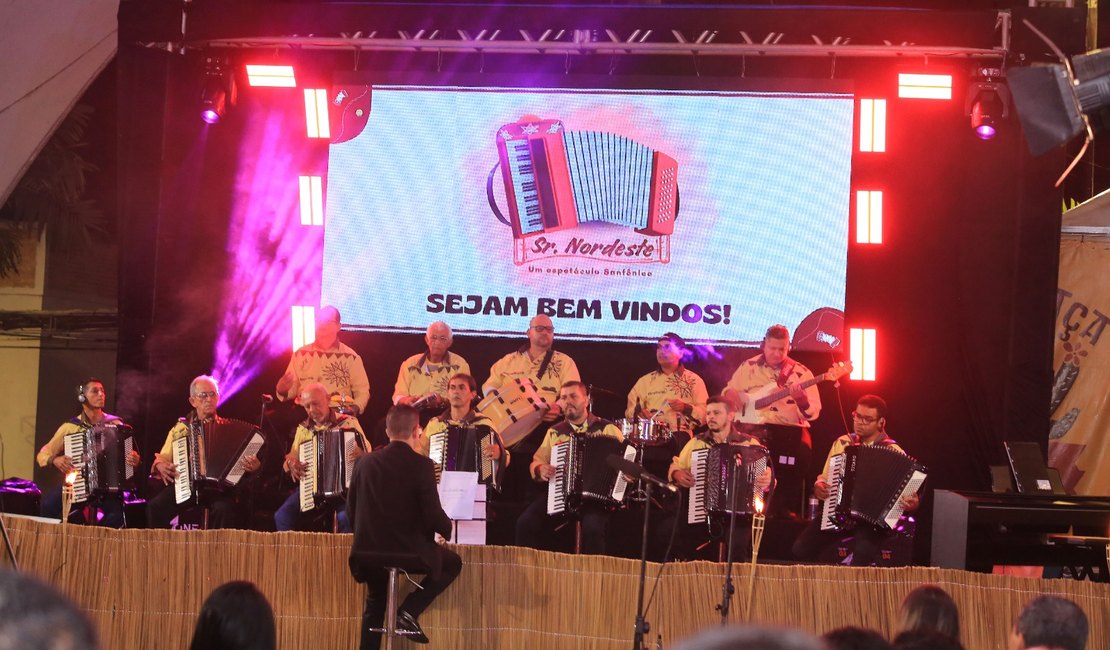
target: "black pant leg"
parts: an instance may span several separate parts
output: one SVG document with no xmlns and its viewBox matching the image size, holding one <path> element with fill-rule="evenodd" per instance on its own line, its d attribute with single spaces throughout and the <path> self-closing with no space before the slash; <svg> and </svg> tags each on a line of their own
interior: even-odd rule
<svg viewBox="0 0 1110 650">
<path fill-rule="evenodd" d="M 606 553 L 608 524 L 611 513 L 604 509 L 596 506 L 587 505 L 583 507 L 580 515 L 582 534 L 582 544 L 581 553 L 587 555 L 602 555 Z"/>
<path fill-rule="evenodd" d="M 792 547 L 793 556 L 798 560 L 809 561 L 814 561 L 824 549 L 840 538 L 841 533 L 833 531 L 820 531 L 820 519 L 815 519 L 810 521 L 799 535 Z"/>
<path fill-rule="evenodd" d="M 526 547 L 539 549 L 542 545 L 541 541 L 544 530 L 550 527 L 549 516 L 547 512 L 546 496 L 534 499 L 520 515 L 516 523 L 516 545 Z"/>
<path fill-rule="evenodd" d="M 382 629 L 387 602 L 388 572 L 380 569 L 368 570 L 367 581 L 367 593 L 362 620 L 360 636 L 360 650 L 379 650 L 381 642 L 381 633 L 371 631 L 372 628 Z"/>
<path fill-rule="evenodd" d="M 441 559 L 441 574 L 434 579 L 430 576 L 426 576 L 420 583 L 422 588 L 411 592 L 400 605 L 399 609 L 406 611 L 415 618 L 419 617 L 435 599 L 441 593 L 458 577 L 462 569 L 461 557 L 451 550 L 441 546 L 437 549 Z"/>
<path fill-rule="evenodd" d="M 177 514 L 178 508 L 175 497 L 175 490 L 168 486 L 160 490 L 157 495 L 147 501 L 147 522 L 148 528 L 169 528 L 173 517 Z"/>
<path fill-rule="evenodd" d="M 858 525 L 854 532 L 853 550 L 851 566 L 871 566 L 879 559 L 880 545 L 887 535 L 883 532 L 869 525 Z"/>
</svg>

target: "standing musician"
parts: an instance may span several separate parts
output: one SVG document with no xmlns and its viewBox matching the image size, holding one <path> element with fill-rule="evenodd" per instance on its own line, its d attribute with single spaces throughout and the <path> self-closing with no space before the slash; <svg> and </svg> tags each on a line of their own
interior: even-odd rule
<svg viewBox="0 0 1110 650">
<path fill-rule="evenodd" d="M 904 450 L 885 432 L 887 404 L 880 396 L 868 394 L 861 397 L 852 416 L 854 432 L 839 437 L 832 443 L 823 471 L 814 484 L 814 495 L 823 501 L 829 497 L 828 475 L 830 460 L 852 445 L 873 445 L 886 447 L 904 454 Z M 845 537 L 845 532 L 835 530 L 825 531 L 820 530 L 820 516 L 811 520 L 796 540 L 792 550 L 798 560 L 814 561 L 825 548 Z M 867 525 L 858 525 L 852 530 L 855 538 L 851 566 L 871 566 L 879 556 L 879 546 L 887 533 Z M 920 502 L 919 495 L 913 494 L 903 499 L 904 512 L 915 511 Z"/>
<path fill-rule="evenodd" d="M 193 379 L 189 388 L 189 403 L 193 408 L 186 417 L 180 419 L 169 431 L 161 451 L 156 456 L 150 473 L 161 480 L 164 486 L 171 486 L 178 475 L 172 453 L 173 442 L 178 439 L 187 436 L 192 426 L 224 423 L 229 421 L 218 416 L 219 387 L 216 379 L 207 375 L 200 375 Z M 241 528 L 243 524 L 242 510 L 237 499 L 238 486 L 232 490 L 221 493 L 208 499 L 206 505 L 209 512 L 208 529 L 232 528 Z M 175 490 L 171 487 L 165 487 L 147 503 L 148 527 L 153 528 L 169 528 L 173 518 L 182 508 L 176 502 Z M 262 464 L 254 454 L 243 459 L 242 468 L 248 473 L 256 472 Z M 218 428 L 212 428 L 213 432 L 218 432 Z"/>
<path fill-rule="evenodd" d="M 558 400 L 561 386 L 566 382 L 580 380 L 580 375 L 574 360 L 567 354 L 554 350 L 554 328 L 551 319 L 543 314 L 531 319 L 527 332 L 528 344 L 498 360 L 491 368 L 489 378 L 483 386 L 483 394 L 487 395 L 494 389 L 500 390 L 515 378 L 528 378 L 533 382 L 540 396 L 546 400 L 550 407 L 539 424 L 514 446 L 518 453 L 526 458 L 534 453 L 551 424 L 560 419 L 561 411 Z M 506 473 L 503 495 L 507 498 L 527 499 L 532 481 L 525 475 L 523 463 Z"/>
<path fill-rule="evenodd" d="M 676 334 L 668 332 L 659 338 L 656 350 L 656 359 L 660 368 L 641 377 L 629 393 L 625 415 L 626 418 L 650 418 L 663 423 L 673 432 L 690 432 L 705 421 L 708 393 L 704 382 L 700 376 L 685 368 L 683 362 L 688 352 L 684 340 Z"/>
<path fill-rule="evenodd" d="M 298 425 L 290 451 L 283 464 L 283 470 L 288 473 L 294 482 L 299 482 L 304 475 L 307 466 L 299 460 L 299 451 L 301 444 L 310 440 L 315 432 L 334 428 L 357 431 L 363 445 L 361 449 L 357 446 L 353 448 L 350 455 L 352 459 L 360 457 L 370 446 L 356 417 L 334 411 L 330 406 L 328 389 L 319 382 L 305 385 L 299 397 L 300 403 L 305 409 L 309 417 Z M 294 530 L 303 519 L 318 516 L 315 511 L 306 518 L 300 510 L 300 497 L 298 488 L 294 490 L 274 514 L 276 531 Z M 351 532 L 345 508 L 338 513 L 338 532 Z M 327 508 L 316 511 L 326 512 Z"/>
<path fill-rule="evenodd" d="M 570 440 L 571 436 L 604 435 L 623 440 L 622 432 L 612 423 L 590 413 L 586 386 L 581 381 L 567 381 L 560 389 L 559 400 L 565 419 L 549 428 L 541 444 L 534 454 L 529 470 L 535 481 L 546 483 L 555 475 L 555 467 L 550 464 L 553 445 Z M 551 518 L 547 513 L 547 494 L 545 490 L 539 497 L 535 498 L 519 517 L 516 527 L 516 544 L 522 547 L 541 548 L 541 542 L 552 523 Z M 611 513 L 603 507 L 587 502 L 580 509 L 583 554 L 604 554 L 606 550 L 606 531 Z"/>
<path fill-rule="evenodd" d="M 470 375 L 469 363 L 460 356 L 449 351 L 453 340 L 452 330 L 445 322 L 437 321 L 428 326 L 425 339 L 428 348 L 425 352 L 411 356 L 402 363 L 398 375 L 393 396 L 393 404 L 414 405 L 423 410 L 442 410 L 446 405 L 449 379 L 460 373 Z"/>
<path fill-rule="evenodd" d="M 673 483 L 684 489 L 685 497 L 677 511 L 661 519 L 655 530 L 655 546 L 661 553 L 667 546 L 673 531 L 675 539 L 672 557 L 676 559 L 693 559 L 699 547 L 717 539 L 723 541 L 727 540 L 727 523 L 724 530 L 713 534 L 706 524 L 690 524 L 687 520 L 690 489 L 694 487 L 694 477 L 691 470 L 692 456 L 695 451 L 726 443 L 750 446 L 757 446 L 761 444 L 757 438 L 737 430 L 733 426 L 735 411 L 730 401 L 719 395 L 708 398 L 706 409 L 706 423 L 684 446 L 669 468 L 667 478 Z M 765 494 L 770 489 L 772 482 L 772 469 L 770 464 L 756 482 L 756 488 Z M 750 537 L 738 528 L 734 537 L 734 548 L 746 554 Z"/>
<path fill-rule="evenodd" d="M 745 408 L 751 399 L 750 393 L 769 385 L 791 389 L 788 396 L 756 412 L 763 423 L 753 433 L 762 438 L 776 460 L 783 457 L 796 459 L 794 463 L 781 464 L 775 469 L 779 480 L 775 510 L 783 514 L 801 511 L 805 491 L 804 486 L 812 452 L 812 441 L 809 430 L 810 422 L 818 418 L 821 408 L 821 400 L 816 385 L 803 389 L 798 384 L 814 379 L 813 373 L 802 364 L 789 357 L 790 345 L 789 329 L 782 325 L 773 325 L 767 330 L 761 346 L 761 353 L 741 363 L 731 378 L 722 395 L 733 401 L 739 411 Z"/>
<path fill-rule="evenodd" d="M 429 452 L 428 442 L 432 436 L 446 430 L 449 426 L 472 425 L 484 425 L 492 428 L 492 422 L 486 417 L 476 412 L 472 406 L 478 393 L 476 380 L 469 374 L 457 373 L 448 380 L 447 393 L 448 409 L 430 420 L 416 449 L 426 456 Z M 511 459 L 511 455 L 501 442 L 498 434 L 496 444 L 487 445 L 482 451 L 485 456 L 495 461 L 504 457 L 505 462 L 501 467 L 507 467 Z"/>
<path fill-rule="evenodd" d="M 77 387 L 77 399 L 83 411 L 77 416 L 63 423 L 35 457 L 40 468 L 51 464 L 65 476 L 76 469 L 69 457 L 64 455 L 65 436 L 101 424 L 113 423 L 124 424 L 120 417 L 105 412 L 106 394 L 103 382 L 96 378 L 89 378 Z M 94 516 L 91 524 L 121 529 L 125 523 L 122 497 L 118 495 L 105 495 L 94 503 L 90 500 L 89 505 L 98 508 L 103 516 L 99 520 Z M 42 517 L 61 519 L 63 506 L 62 485 L 58 485 L 44 498 L 41 507 Z M 87 523 L 82 509 L 71 510 L 69 520 L 78 523 Z M 130 467 L 138 467 L 141 462 L 138 452 L 132 451 L 125 460 Z"/>
<path fill-rule="evenodd" d="M 369 382 L 361 357 L 351 348 L 338 340 L 341 325 L 340 314 L 334 306 L 325 306 L 316 315 L 315 341 L 295 351 L 285 372 L 278 382 L 276 388 L 277 398 L 282 401 L 295 399 L 309 383 L 319 383 L 324 386 L 332 407 L 344 413 L 357 416 L 365 410 L 370 397 Z"/>
</svg>

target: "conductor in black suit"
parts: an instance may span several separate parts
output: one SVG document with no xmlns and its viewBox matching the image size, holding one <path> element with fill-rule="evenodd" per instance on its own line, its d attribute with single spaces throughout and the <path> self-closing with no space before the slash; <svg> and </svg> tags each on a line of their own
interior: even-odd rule
<svg viewBox="0 0 1110 650">
<path fill-rule="evenodd" d="M 409 638 L 420 643 L 428 643 L 428 639 L 416 621 L 419 616 L 458 576 L 463 565 L 460 556 L 435 542 L 434 532 L 450 539 L 452 525 L 439 500 L 433 462 L 413 449 L 420 436 L 419 413 L 412 406 L 396 405 L 386 415 L 386 428 L 389 444 L 359 459 L 354 468 L 348 498 L 348 506 L 354 533 L 350 561 L 352 573 L 356 580 L 367 583 L 368 589 L 362 624 L 361 650 L 378 649 L 381 634 L 370 632 L 369 628 L 382 628 L 387 599 L 388 574 L 384 569 L 364 567 L 360 553 L 417 554 L 430 569 L 420 587 L 405 598 L 397 612 L 398 629 L 414 633 Z"/>
</svg>

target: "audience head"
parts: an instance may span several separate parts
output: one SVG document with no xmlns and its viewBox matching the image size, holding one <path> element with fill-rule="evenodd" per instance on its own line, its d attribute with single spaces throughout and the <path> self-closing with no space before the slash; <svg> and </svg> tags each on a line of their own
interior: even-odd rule
<svg viewBox="0 0 1110 650">
<path fill-rule="evenodd" d="M 413 439 L 419 429 L 419 413 L 413 406 L 399 404 L 390 408 L 386 416 L 386 433 L 390 440 L 408 441 Z"/>
<path fill-rule="evenodd" d="M 921 585 L 908 593 L 902 602 L 900 612 L 900 618 L 897 628 L 898 632 L 913 631 L 933 631 L 947 636 L 958 641 L 960 637 L 959 613 L 956 603 L 943 589 L 934 585 Z"/>
<path fill-rule="evenodd" d="M 856 627 L 844 627 L 827 632 L 822 636 L 829 650 L 891 650 L 891 646 L 884 636 L 873 630 Z"/>
<path fill-rule="evenodd" d="M 97 638 L 92 624 L 81 610 L 65 596 L 50 586 L 30 576 L 6 570 L 0 570 L 0 650 L 94 650 L 97 646 Z"/>
<path fill-rule="evenodd" d="M 276 632 L 274 615 L 270 605 L 265 597 L 252 583 L 244 581 L 233 581 L 220 586 L 213 590 L 202 606 L 189 650 L 274 650 L 276 646 Z"/>
<path fill-rule="evenodd" d="M 958 640 L 943 634 L 934 631 L 918 630 L 902 632 L 895 637 L 892 646 L 894 650 L 963 650 L 963 647 Z"/>
<path fill-rule="evenodd" d="M 1061 597 L 1048 595 L 1035 598 L 1026 605 L 1018 617 L 1010 636 L 1009 650 L 1022 650 L 1042 647 L 1051 650 L 1084 650 L 1088 637 L 1088 620 L 1082 609 L 1072 601 Z"/>
<path fill-rule="evenodd" d="M 686 639 L 675 646 L 675 650 L 733 650 L 739 648 L 746 650 L 825 650 L 825 645 L 815 637 L 798 629 L 749 626 L 733 626 L 724 628 L 718 627 L 708 630 Z"/>
</svg>

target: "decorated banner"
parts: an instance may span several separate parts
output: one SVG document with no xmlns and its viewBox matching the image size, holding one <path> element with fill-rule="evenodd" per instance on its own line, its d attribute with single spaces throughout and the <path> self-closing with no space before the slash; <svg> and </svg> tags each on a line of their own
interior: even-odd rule
<svg viewBox="0 0 1110 650">
<path fill-rule="evenodd" d="M 1110 262 L 1110 239 L 1105 237 L 1085 238 L 1064 237 L 1061 247 L 1054 362 L 1055 374 L 1052 395 L 1053 421 L 1049 436 L 1049 465 L 1060 470 L 1066 489 L 1082 495 L 1110 495 L 1110 348 L 1110 284 L 1106 280 Z"/>
</svg>

